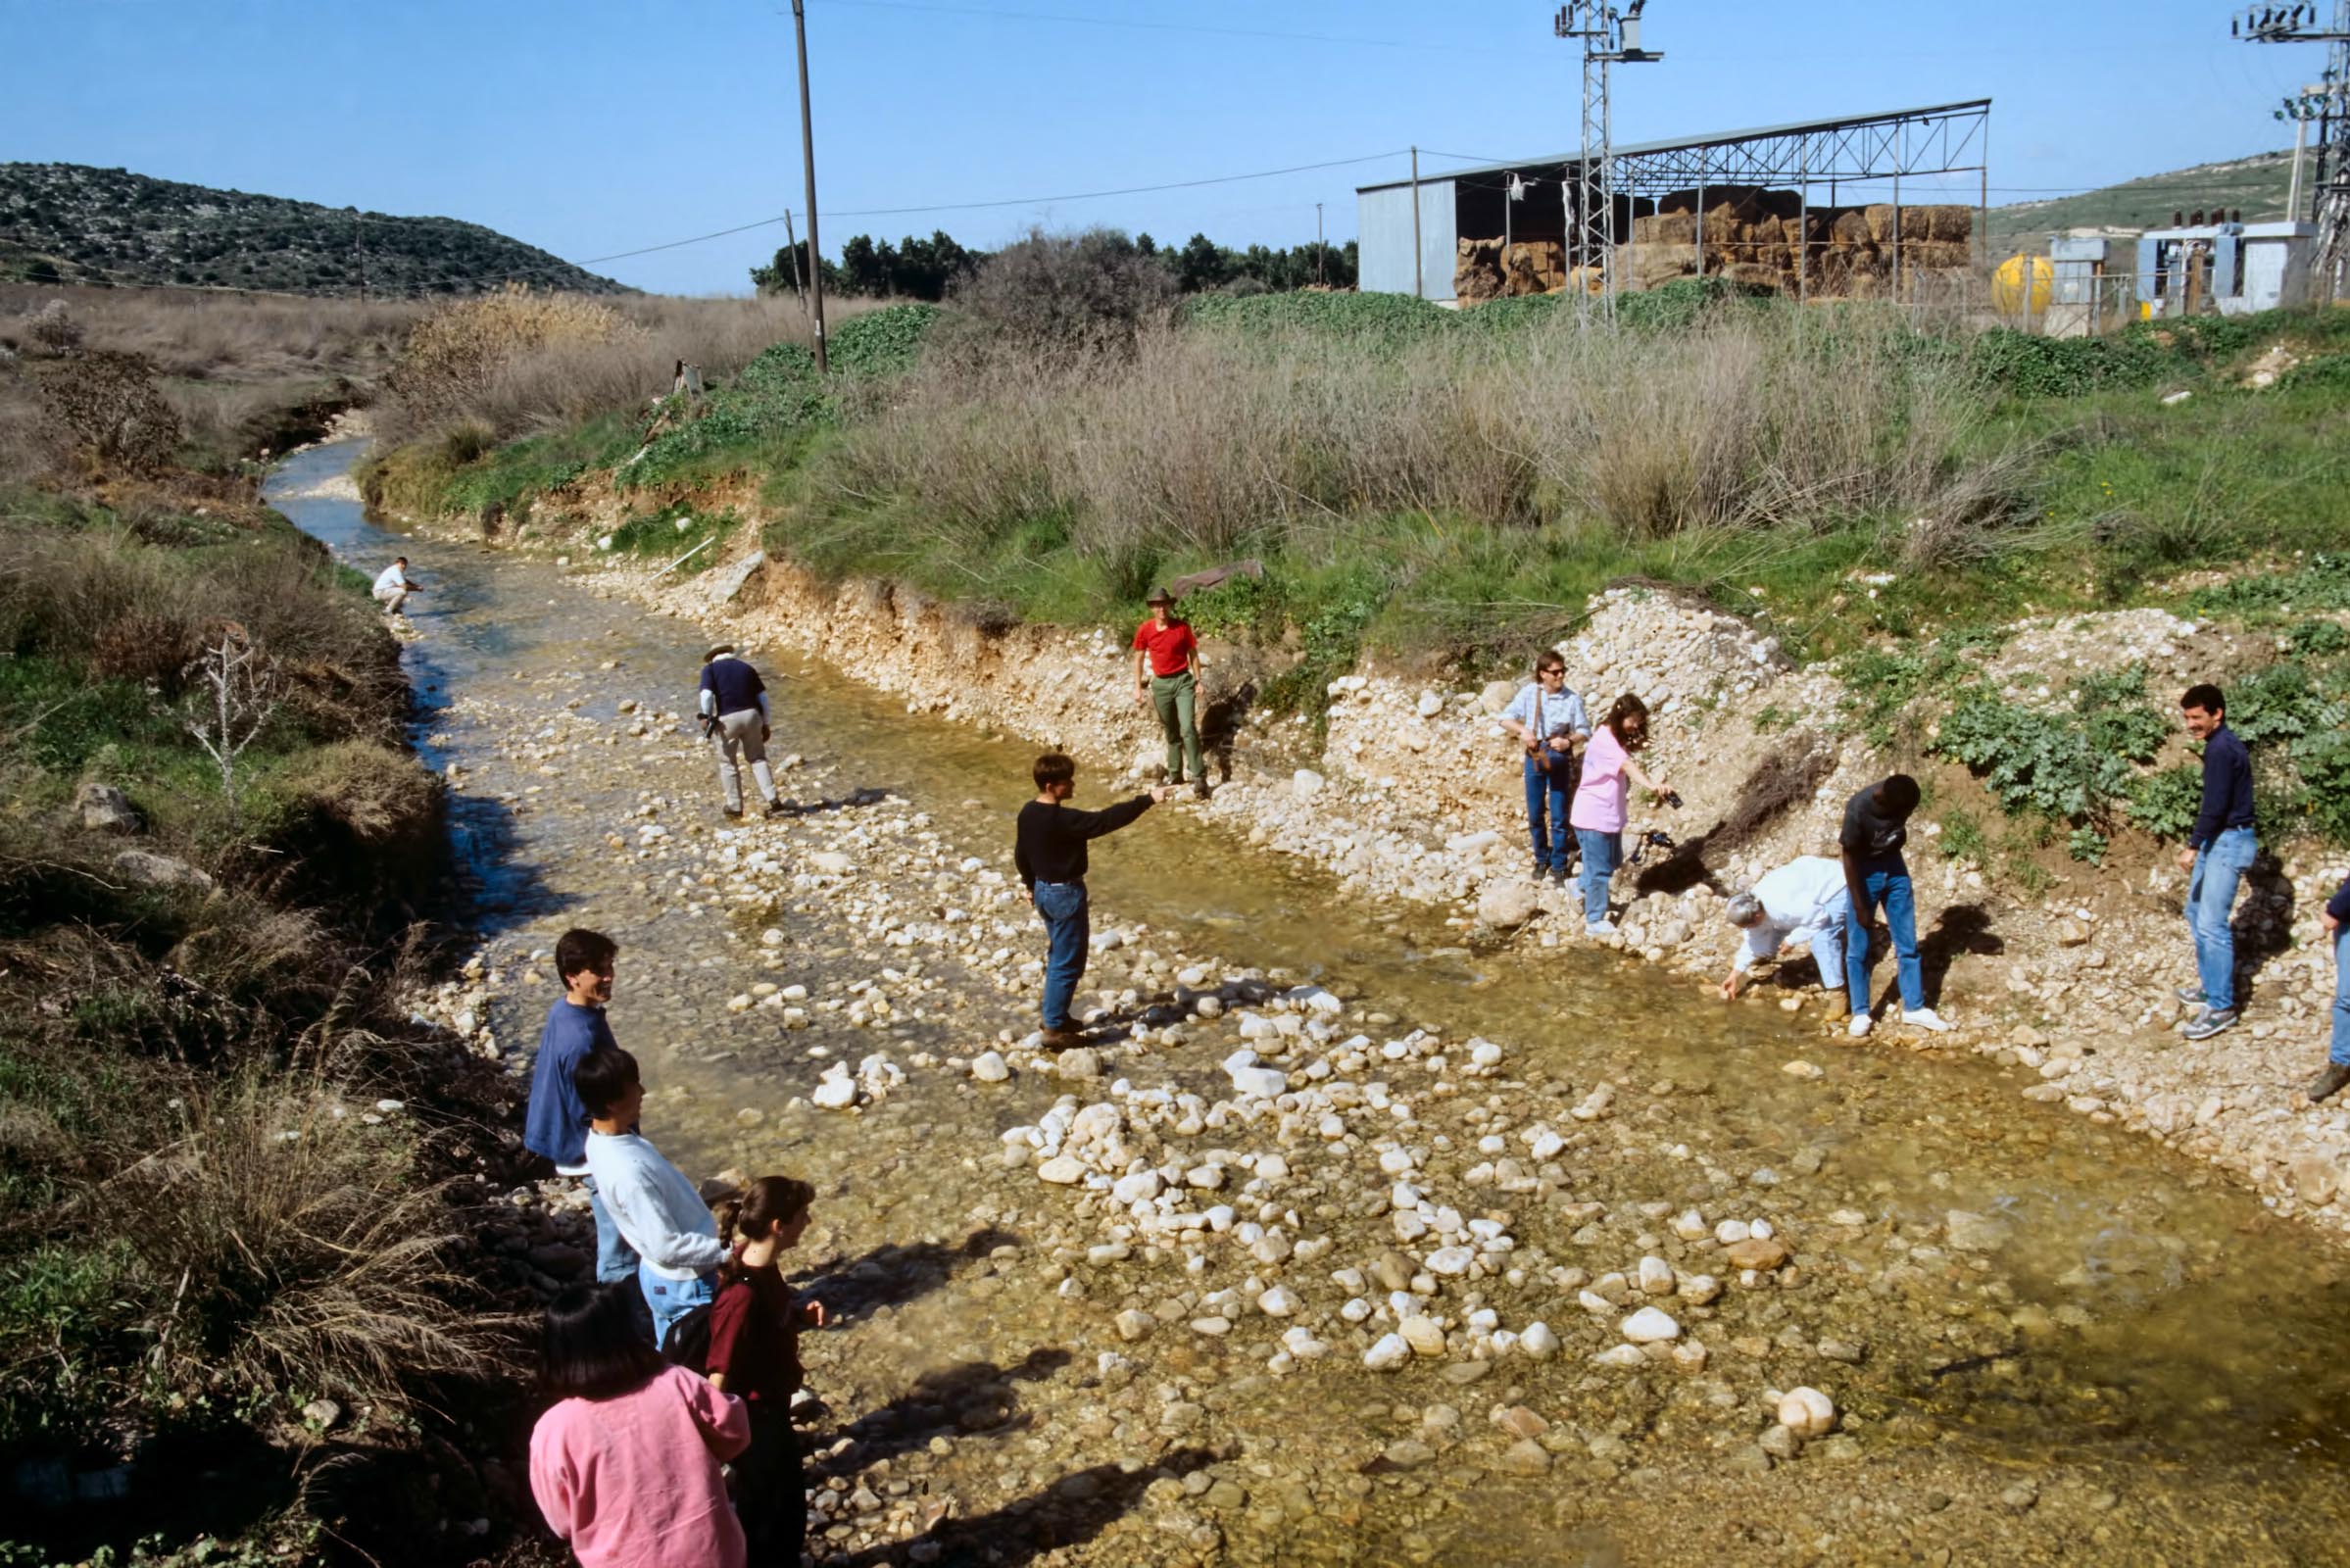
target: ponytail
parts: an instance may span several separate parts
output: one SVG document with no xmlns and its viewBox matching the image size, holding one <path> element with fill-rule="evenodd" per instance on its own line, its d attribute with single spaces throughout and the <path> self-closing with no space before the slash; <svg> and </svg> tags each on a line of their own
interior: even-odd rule
<svg viewBox="0 0 2350 1568">
<path fill-rule="evenodd" d="M 729 1256 L 720 1269 L 720 1288 L 738 1282 L 747 1272 L 741 1261 L 746 1246 L 765 1235 L 775 1222 L 791 1220 L 808 1209 L 816 1196 L 812 1185 L 804 1180 L 783 1176 L 765 1176 L 755 1181 L 721 1205 L 718 1216 L 720 1236 L 729 1243 Z"/>
</svg>

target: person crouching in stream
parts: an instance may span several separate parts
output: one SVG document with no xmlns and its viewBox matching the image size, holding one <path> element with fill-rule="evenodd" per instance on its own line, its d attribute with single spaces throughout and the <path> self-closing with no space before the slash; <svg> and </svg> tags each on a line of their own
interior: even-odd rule
<svg viewBox="0 0 2350 1568">
<path fill-rule="evenodd" d="M 751 1446 L 733 1464 L 734 1497 L 753 1564 L 799 1564 L 806 1544 L 806 1473 L 791 1411 L 793 1396 L 805 1380 L 798 1343 L 802 1328 L 822 1328 L 828 1319 L 820 1301 L 800 1298 L 783 1280 L 777 1256 L 798 1245 L 810 1220 L 814 1190 L 806 1180 L 769 1175 L 756 1181 L 726 1208 L 720 1228 L 732 1241 L 711 1313 L 705 1368 L 710 1386 L 745 1402 L 749 1411 Z"/>
<path fill-rule="evenodd" d="M 1176 786 L 1167 783 L 1097 812 L 1067 807 L 1074 790 L 1075 762 L 1067 756 L 1055 753 L 1039 757 L 1031 772 L 1039 794 L 1017 813 L 1014 860 L 1029 899 L 1048 927 L 1049 947 L 1042 1004 L 1043 1048 L 1055 1051 L 1077 1043 L 1069 1012 L 1077 985 L 1085 971 L 1090 946 L 1090 913 L 1085 879 L 1089 868 L 1088 844 L 1133 822 L 1153 805 L 1173 795 Z"/>
</svg>

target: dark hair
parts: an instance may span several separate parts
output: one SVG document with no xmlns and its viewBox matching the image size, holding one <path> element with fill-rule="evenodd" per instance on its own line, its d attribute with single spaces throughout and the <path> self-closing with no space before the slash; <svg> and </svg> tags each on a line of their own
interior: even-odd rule
<svg viewBox="0 0 2350 1568">
<path fill-rule="evenodd" d="M 2207 712 L 2224 715 L 2226 711 L 2225 696 L 2219 686 L 2208 683 L 2199 683 L 2189 688 L 2183 695 L 2180 701 L 2181 710 L 2199 709 Z"/>
<path fill-rule="evenodd" d="M 719 1216 L 720 1236 L 730 1245 L 730 1256 L 721 1269 L 720 1286 L 739 1280 L 745 1271 L 740 1260 L 746 1244 L 762 1238 L 773 1223 L 790 1221 L 811 1207 L 816 1192 L 810 1183 L 797 1178 L 773 1175 L 759 1178 L 722 1207 Z"/>
<path fill-rule="evenodd" d="M 603 1118 L 630 1088 L 641 1082 L 638 1064 L 631 1054 L 616 1047 L 599 1047 L 581 1057 L 572 1071 L 573 1088 L 591 1118 Z"/>
<path fill-rule="evenodd" d="M 395 564 L 403 565 L 408 564 L 408 558 L 401 556 L 395 559 Z"/>
<path fill-rule="evenodd" d="M 1920 786 L 1914 778 L 1905 774 L 1894 774 L 1883 781 L 1877 789 L 1879 804 L 1898 817 L 1905 817 L 1915 810 L 1922 797 Z"/>
<path fill-rule="evenodd" d="M 1051 753 L 1038 758 L 1033 768 L 1033 776 L 1038 788 L 1042 790 L 1053 785 L 1071 783 L 1075 775 L 1075 764 L 1072 759 L 1062 754 Z"/>
<path fill-rule="evenodd" d="M 616 942 L 602 933 L 583 928 L 573 928 L 564 932 L 558 942 L 555 952 L 555 961 L 559 976 L 567 987 L 570 976 L 585 971 L 601 972 L 612 964 L 617 950 Z"/>
<path fill-rule="evenodd" d="M 1627 692 L 1616 699 L 1603 721 L 1627 752 L 1644 749 L 1648 742 L 1648 710 L 1642 701 L 1635 694 Z"/>
<path fill-rule="evenodd" d="M 1565 662 L 1562 656 L 1554 649 L 1544 649 L 1538 654 L 1532 668 L 1538 673 L 1555 667 L 1564 672 Z"/>
<path fill-rule="evenodd" d="M 663 1370 L 667 1364 L 648 1338 L 638 1315 L 639 1286 L 631 1279 L 605 1285 L 573 1285 L 557 1296 L 545 1309 L 541 1346 L 541 1378 L 545 1391 L 555 1398 L 609 1399 L 636 1392 Z"/>
</svg>

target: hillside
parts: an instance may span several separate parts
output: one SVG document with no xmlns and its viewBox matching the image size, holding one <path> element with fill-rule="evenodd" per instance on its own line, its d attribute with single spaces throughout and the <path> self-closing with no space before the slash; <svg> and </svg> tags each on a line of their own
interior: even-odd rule
<svg viewBox="0 0 2350 1568">
<path fill-rule="evenodd" d="M 486 227 L 446 218 L 404 218 L 151 178 L 125 172 L 67 164 L 0 164 L 0 279 L 237 287 L 313 295 L 397 297 L 475 293 L 497 288 L 511 278 L 540 287 L 590 293 L 624 293 L 622 286 Z"/>
<path fill-rule="evenodd" d="M 2289 189 L 2292 155 L 2289 149 L 2150 175 L 2072 196 L 1994 207 L 1987 218 L 1993 255 L 2005 255 L 2015 250 L 2045 251 L 2049 234 L 2077 228 L 2102 229 L 2120 235 L 2168 224 L 2175 214 L 2216 209 L 2240 211 L 2246 222 L 2282 220 Z"/>
</svg>

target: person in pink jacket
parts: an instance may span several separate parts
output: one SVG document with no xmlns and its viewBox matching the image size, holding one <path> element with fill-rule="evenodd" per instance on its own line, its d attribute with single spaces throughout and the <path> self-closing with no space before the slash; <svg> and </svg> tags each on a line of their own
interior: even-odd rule
<svg viewBox="0 0 2350 1568">
<path fill-rule="evenodd" d="M 1633 759 L 1649 744 L 1649 714 L 1641 699 L 1631 693 L 1620 695 L 1588 743 L 1581 777 L 1568 816 L 1580 843 L 1587 935 L 1596 938 L 1613 935 L 1618 929 L 1608 917 L 1609 885 L 1623 858 L 1623 832 L 1628 819 L 1630 787 L 1635 783 L 1660 797 L 1673 797 L 1671 786 L 1649 777 Z"/>
<path fill-rule="evenodd" d="M 744 1402 L 713 1388 L 701 1375 L 667 1363 L 644 1337 L 625 1281 L 619 1285 L 570 1288 L 548 1305 L 544 1326 L 543 1378 L 557 1402 L 540 1418 L 531 1436 L 529 1472 L 533 1494 L 551 1529 L 569 1544 L 583 1568 L 746 1568 L 746 1538 L 727 1495 L 720 1465 L 744 1451 L 752 1435 Z"/>
</svg>

